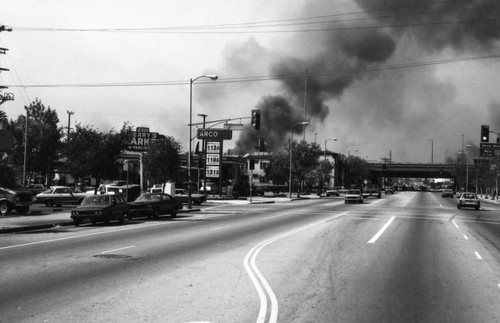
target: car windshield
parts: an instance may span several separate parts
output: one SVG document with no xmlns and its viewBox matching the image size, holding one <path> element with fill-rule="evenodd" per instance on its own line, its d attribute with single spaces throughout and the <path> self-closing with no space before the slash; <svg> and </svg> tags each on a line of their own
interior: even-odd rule
<svg viewBox="0 0 500 323">
<path fill-rule="evenodd" d="M 474 194 L 464 194 L 463 193 L 462 198 L 467 199 L 476 199 L 476 195 Z"/>
<path fill-rule="evenodd" d="M 160 200 L 161 198 L 162 197 L 158 194 L 142 194 L 135 200 L 138 201 L 143 201 Z"/>
<path fill-rule="evenodd" d="M 358 190 L 350 190 L 349 189 L 348 194 L 358 194 L 361 192 Z"/>
<path fill-rule="evenodd" d="M 87 197 L 83 200 L 81 205 L 109 205 L 110 203 L 110 196 L 101 196 L 95 195 L 97 196 L 93 196 Z"/>
</svg>

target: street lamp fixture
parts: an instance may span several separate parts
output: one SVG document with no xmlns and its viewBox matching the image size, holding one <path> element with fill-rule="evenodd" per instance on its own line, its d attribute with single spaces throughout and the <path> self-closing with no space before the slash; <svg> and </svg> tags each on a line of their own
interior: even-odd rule
<svg viewBox="0 0 500 323">
<path fill-rule="evenodd" d="M 304 125 L 302 126 L 308 125 L 309 122 L 304 121 L 302 122 L 301 122 L 294 124 L 291 125 L 291 133 L 290 152 L 290 162 L 289 169 L 290 167 L 289 174 L 289 194 L 290 200 L 292 197 L 292 165 L 293 145 L 293 129 L 294 127 L 300 125 Z"/>
<path fill-rule="evenodd" d="M 219 77 L 216 75 L 202 75 L 193 79 L 192 77 L 190 80 L 190 102 L 189 125 L 189 143 L 188 166 L 188 209 L 192 209 L 191 190 L 191 165 L 192 145 L 192 91 L 193 83 L 197 80 L 203 78 L 208 78 L 212 80 L 212 81 L 216 81 Z"/>
</svg>

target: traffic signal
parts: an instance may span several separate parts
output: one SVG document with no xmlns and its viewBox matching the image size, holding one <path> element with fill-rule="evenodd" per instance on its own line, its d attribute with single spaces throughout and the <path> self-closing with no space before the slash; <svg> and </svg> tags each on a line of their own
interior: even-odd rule
<svg viewBox="0 0 500 323">
<path fill-rule="evenodd" d="M 260 130 L 261 112 L 260 110 L 254 109 L 253 108 L 251 115 L 251 121 L 252 127 L 256 130 Z"/>
<path fill-rule="evenodd" d="M 489 133 L 490 133 L 489 129 L 489 125 L 481 125 L 481 142 L 489 142 Z"/>
</svg>

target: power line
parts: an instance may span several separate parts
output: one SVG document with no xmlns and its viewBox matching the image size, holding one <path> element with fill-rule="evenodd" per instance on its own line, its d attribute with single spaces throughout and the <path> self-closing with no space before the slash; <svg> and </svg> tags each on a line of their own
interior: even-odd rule
<svg viewBox="0 0 500 323">
<path fill-rule="evenodd" d="M 331 77 L 344 74 L 356 74 L 398 69 L 420 67 L 463 62 L 483 60 L 500 58 L 500 53 L 487 55 L 437 60 L 405 63 L 368 68 L 337 70 L 315 73 L 308 73 L 308 77 Z M 165 86 L 176 86 L 189 84 L 189 81 L 182 80 L 183 81 L 149 81 L 127 82 L 101 83 L 93 83 L 77 84 L 73 83 L 63 84 L 38 84 L 8 85 L 13 88 L 95 88 L 118 87 L 142 87 Z M 224 78 L 219 78 L 217 83 L 235 83 L 258 82 L 289 79 L 296 78 L 302 78 L 304 74 L 288 74 L 286 75 L 270 75 Z M 205 83 L 201 81 L 198 83 Z"/>
<path fill-rule="evenodd" d="M 476 11 L 482 9 L 500 8 L 500 5 L 491 5 L 472 7 L 458 8 L 450 10 L 434 10 L 419 12 L 401 13 L 401 11 L 408 9 L 412 9 L 432 4 L 433 6 L 448 3 L 468 2 L 461 0 L 454 1 L 429 2 L 408 6 L 393 7 L 366 11 L 360 11 L 318 16 L 263 21 L 242 23 L 186 26 L 161 27 L 151 28 L 54 28 L 32 27 L 15 27 L 16 31 L 51 32 L 109 32 L 132 33 L 187 34 L 250 33 L 277 33 L 300 32 L 337 31 L 356 29 L 393 28 L 424 26 L 451 24 L 457 24 L 475 22 L 484 22 L 484 19 L 469 19 L 442 21 L 420 22 L 397 24 L 358 26 L 328 27 L 310 29 L 268 30 L 224 30 L 229 28 L 234 29 L 249 28 L 251 29 L 277 27 L 297 27 L 307 25 L 330 24 L 334 23 L 357 22 L 376 19 L 400 18 L 404 17 L 457 12 Z M 389 15 L 331 20 L 309 21 L 313 20 L 365 14 L 383 13 L 389 11 L 397 11 L 400 13 Z M 488 20 L 498 20 L 499 18 L 492 18 Z"/>
</svg>

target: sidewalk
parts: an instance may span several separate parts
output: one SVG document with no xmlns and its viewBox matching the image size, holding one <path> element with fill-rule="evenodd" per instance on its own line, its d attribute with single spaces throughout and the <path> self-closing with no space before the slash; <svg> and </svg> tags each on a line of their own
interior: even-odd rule
<svg viewBox="0 0 500 323">
<path fill-rule="evenodd" d="M 48 213 L 38 211 L 31 211 L 25 215 L 19 215 L 14 212 L 7 216 L 0 216 L 0 234 L 42 229 L 46 229 L 56 227 L 74 225 L 74 221 L 70 219 L 71 208 L 64 208 L 54 209 L 54 212 Z M 259 204 L 276 203 L 290 201 L 289 197 L 253 197 L 251 202 L 247 199 L 240 199 L 236 200 L 232 199 L 210 199 L 206 202 L 210 204 L 233 204 L 237 205 L 248 204 Z M 185 205 L 183 209 L 178 211 L 178 213 L 188 213 L 201 211 L 201 209 L 197 206 L 192 209 L 187 209 Z M 303 198 L 310 198 L 308 195 Z"/>
</svg>

